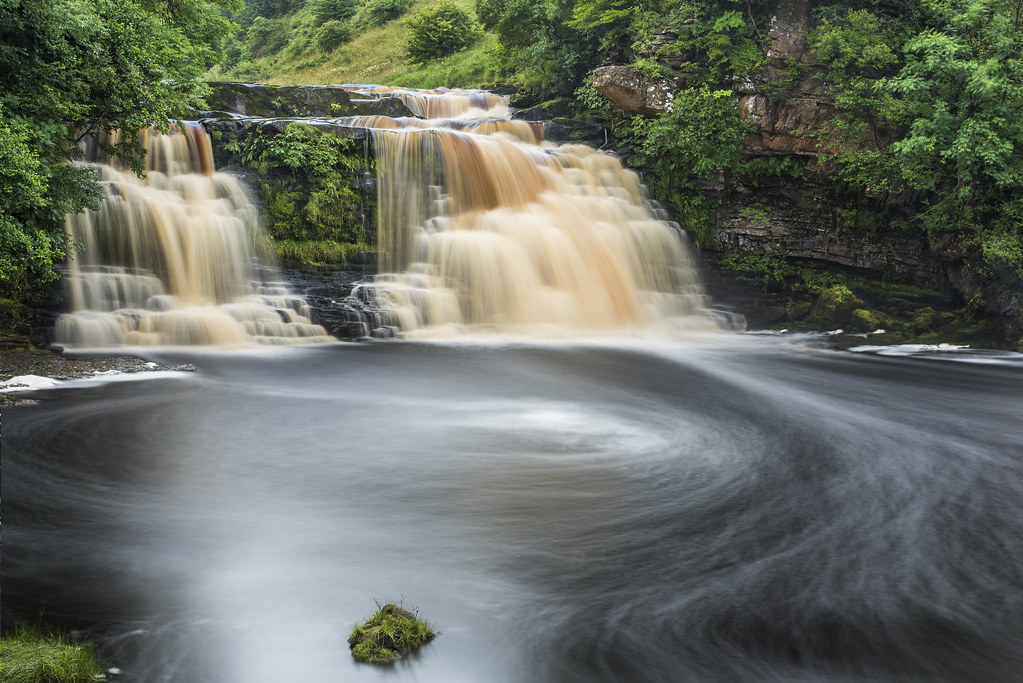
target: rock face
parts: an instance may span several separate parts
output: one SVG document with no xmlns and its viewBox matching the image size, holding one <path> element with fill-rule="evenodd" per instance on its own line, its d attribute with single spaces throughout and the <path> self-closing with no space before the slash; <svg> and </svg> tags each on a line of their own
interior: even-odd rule
<svg viewBox="0 0 1023 683">
<path fill-rule="evenodd" d="M 746 197 L 733 195 L 722 199 L 722 211 L 703 248 L 712 252 L 744 251 L 758 253 L 769 252 L 801 260 L 814 260 L 846 268 L 853 268 L 871 273 L 878 277 L 893 277 L 906 282 L 937 289 L 947 289 L 947 276 L 942 260 L 919 236 L 894 234 L 880 231 L 867 237 L 861 231 L 845 227 L 836 212 L 828 206 L 828 199 L 821 190 L 780 186 L 759 191 L 756 206 Z"/>
<path fill-rule="evenodd" d="M 205 99 L 211 111 L 259 117 L 288 117 L 299 116 L 332 117 L 375 115 L 394 117 L 413 117 L 412 113 L 399 98 L 391 96 L 368 98 L 365 93 L 357 93 L 360 97 L 352 99 L 352 93 L 339 86 L 282 86 L 233 82 L 210 82 L 211 94 Z"/>
<path fill-rule="evenodd" d="M 579 143 L 598 148 L 602 147 L 608 143 L 608 136 L 605 128 L 597 124 L 565 118 L 556 118 L 545 123 L 544 130 L 545 139 L 557 143 Z"/>
</svg>

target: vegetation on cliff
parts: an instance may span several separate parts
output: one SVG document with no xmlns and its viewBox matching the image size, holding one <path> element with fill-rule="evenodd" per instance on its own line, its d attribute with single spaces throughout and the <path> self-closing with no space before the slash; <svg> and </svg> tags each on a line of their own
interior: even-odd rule
<svg viewBox="0 0 1023 683">
<path fill-rule="evenodd" d="M 374 169 L 373 157 L 364 150 L 365 141 L 355 139 L 351 129 L 332 131 L 293 121 L 286 124 L 270 123 L 259 127 L 229 128 L 214 131 L 220 164 L 257 173 L 260 181 L 254 184 L 263 206 L 263 216 L 267 223 L 268 246 L 278 259 L 286 263 L 337 264 L 374 251 L 376 200 L 372 186 L 364 186 L 359 180 L 372 176 Z"/>
</svg>

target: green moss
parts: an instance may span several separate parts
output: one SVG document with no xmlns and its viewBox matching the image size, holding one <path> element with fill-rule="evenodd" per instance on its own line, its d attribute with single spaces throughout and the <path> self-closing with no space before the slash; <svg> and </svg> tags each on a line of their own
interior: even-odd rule
<svg viewBox="0 0 1023 683">
<path fill-rule="evenodd" d="M 328 240 L 313 240 L 305 241 L 268 239 L 266 245 L 278 262 L 291 265 L 303 265 L 326 266 L 342 264 L 363 265 L 366 259 L 376 252 L 376 247 L 365 243 L 346 243 Z"/>
<path fill-rule="evenodd" d="M 0 680 L 4 683 L 80 683 L 104 679 L 104 670 L 96 657 L 92 644 L 75 641 L 65 635 L 49 633 L 36 628 L 17 630 L 0 638 Z"/>
<path fill-rule="evenodd" d="M 875 313 L 866 309 L 858 308 L 853 310 L 850 316 L 850 323 L 854 330 L 861 332 L 871 332 L 878 329 L 881 325 L 879 318 Z"/>
<path fill-rule="evenodd" d="M 387 663 L 397 659 L 406 653 L 433 639 L 435 634 L 430 625 L 415 614 L 393 604 L 386 604 L 363 624 L 354 627 L 348 640 L 353 655 L 358 661 L 377 663 Z"/>
<path fill-rule="evenodd" d="M 328 131 L 303 123 L 290 123 L 282 130 L 278 124 L 247 128 L 239 132 L 221 136 L 215 149 L 218 165 L 256 171 L 260 179 L 254 188 L 262 201 L 268 231 L 273 240 L 281 242 L 361 245 L 374 240 L 376 197 L 372 187 L 361 181 L 365 176 L 374 172 L 375 161 L 366 151 L 365 142 L 344 131 Z M 295 262 L 308 250 L 288 248 L 286 253 L 278 252 L 283 261 Z M 316 264 L 329 261 L 323 248 L 318 246 Z M 336 252 L 340 247 L 331 247 Z"/>
</svg>

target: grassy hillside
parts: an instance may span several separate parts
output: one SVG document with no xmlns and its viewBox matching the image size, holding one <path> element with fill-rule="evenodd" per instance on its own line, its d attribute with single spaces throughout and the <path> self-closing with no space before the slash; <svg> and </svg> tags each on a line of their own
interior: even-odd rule
<svg viewBox="0 0 1023 683">
<path fill-rule="evenodd" d="M 243 31 L 235 44 L 240 58 L 233 64 L 230 58 L 231 40 L 226 49 L 228 64 L 214 67 L 209 74 L 210 79 L 224 79 L 281 84 L 322 84 L 367 83 L 427 88 L 438 87 L 477 87 L 492 84 L 497 81 L 498 48 L 496 35 L 484 32 L 479 41 L 467 49 L 422 63 L 413 63 L 405 55 L 408 19 L 424 9 L 437 4 L 437 0 L 414 0 L 405 15 L 372 27 L 363 7 L 345 23 L 351 28 L 351 38 L 335 49 L 325 51 L 318 40 L 323 29 L 318 25 L 312 8 L 308 5 L 291 14 L 271 20 L 275 24 L 268 29 Z M 473 14 L 474 0 L 455 0 L 456 4 Z"/>
</svg>

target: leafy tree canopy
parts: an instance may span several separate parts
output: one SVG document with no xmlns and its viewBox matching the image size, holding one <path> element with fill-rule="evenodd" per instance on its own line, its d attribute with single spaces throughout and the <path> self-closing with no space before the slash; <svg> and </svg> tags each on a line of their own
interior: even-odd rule
<svg viewBox="0 0 1023 683">
<path fill-rule="evenodd" d="M 0 0 L 0 279 L 9 287 L 23 287 L 34 279 L 53 279 L 52 264 L 63 257 L 67 246 L 63 230 L 63 216 L 97 204 L 101 195 L 92 170 L 71 163 L 83 155 L 78 145 L 87 135 L 98 139 L 115 128 L 124 131 L 120 141 L 103 147 L 141 174 L 145 153 L 138 141 L 138 130 L 150 126 L 166 129 L 169 120 L 181 117 L 192 107 L 199 105 L 207 89 L 200 77 L 218 56 L 216 48 L 230 26 L 223 12 L 241 8 L 240 0 Z"/>
<path fill-rule="evenodd" d="M 826 7 L 821 28 L 810 37 L 818 58 L 830 66 L 829 78 L 841 112 L 835 131 L 848 134 L 846 149 L 833 157 L 848 180 L 897 201 L 922 207 L 914 220 L 932 232 L 958 232 L 978 242 L 990 262 L 1000 258 L 1023 265 L 1023 149 L 1023 0 L 919 0 L 909 12 L 894 14 L 882 4 L 853 11 L 843 6 Z M 882 135 L 869 135 L 869 130 L 882 131 Z"/>
</svg>

